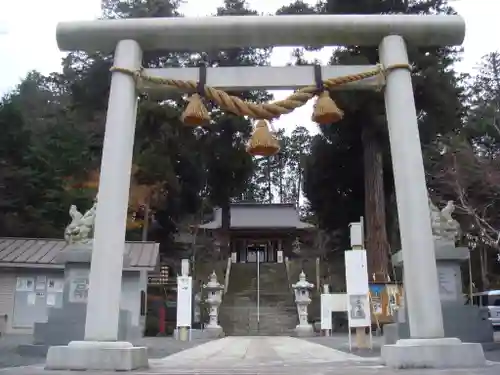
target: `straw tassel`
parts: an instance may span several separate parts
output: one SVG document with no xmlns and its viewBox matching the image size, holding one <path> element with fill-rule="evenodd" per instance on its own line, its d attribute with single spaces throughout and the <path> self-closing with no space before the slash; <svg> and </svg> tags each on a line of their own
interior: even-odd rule
<svg viewBox="0 0 500 375">
<path fill-rule="evenodd" d="M 326 90 L 321 92 L 318 97 L 313 110 L 312 120 L 320 125 L 326 125 L 340 121 L 343 117 L 343 111 L 338 108 L 336 104 L 331 98 L 329 92 Z"/>
<path fill-rule="evenodd" d="M 194 94 L 189 98 L 189 102 L 184 112 L 181 117 L 181 121 L 188 126 L 194 127 L 206 125 L 210 120 L 210 115 L 204 104 L 200 95 L 198 94 Z"/>
<path fill-rule="evenodd" d="M 268 124 L 265 120 L 259 120 L 256 125 L 253 133 L 248 143 L 247 148 L 247 152 L 254 156 L 271 156 L 276 154 L 280 151 L 280 147 L 279 142 L 269 129 Z"/>
</svg>

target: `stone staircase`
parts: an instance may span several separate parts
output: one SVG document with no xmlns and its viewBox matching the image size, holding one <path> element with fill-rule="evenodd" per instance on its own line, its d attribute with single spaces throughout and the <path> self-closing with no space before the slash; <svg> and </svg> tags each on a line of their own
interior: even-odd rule
<svg viewBox="0 0 500 375">
<path fill-rule="evenodd" d="M 240 336 L 257 335 L 275 336 L 282 335 L 291 335 L 298 321 L 296 306 L 293 299 L 293 294 L 289 286 L 285 265 L 276 263 L 260 263 L 260 297 L 259 320 L 257 316 L 257 267 L 255 263 L 246 263 L 244 264 L 232 264 L 228 291 L 224 297 L 220 311 L 220 323 L 226 335 Z"/>
</svg>

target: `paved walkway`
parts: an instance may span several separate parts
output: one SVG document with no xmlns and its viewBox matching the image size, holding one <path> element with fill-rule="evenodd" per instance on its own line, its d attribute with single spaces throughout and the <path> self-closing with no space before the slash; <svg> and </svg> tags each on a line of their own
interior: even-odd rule
<svg viewBox="0 0 500 375">
<path fill-rule="evenodd" d="M 163 358 L 150 359 L 150 369 L 132 372 L 133 375 L 150 375 L 155 374 L 174 375 L 227 375 L 231 374 L 240 375 L 350 375 L 391 375 L 395 374 L 412 375 L 500 375 L 500 363 L 489 363 L 487 367 L 479 369 L 447 370 L 405 370 L 399 371 L 386 368 L 382 366 L 378 357 L 363 357 L 303 339 L 288 337 L 228 337 L 218 340 L 210 341 Z M 113 372 L 45 371 L 42 365 L 0 369 L 0 375 L 73 375 L 82 374 L 117 375 Z"/>
<path fill-rule="evenodd" d="M 186 374 L 225 375 L 233 374 L 242 375 L 273 375 L 277 374 L 298 375 L 325 375 L 350 374 L 355 375 L 374 374 L 387 375 L 402 372 L 390 369 L 382 365 L 378 357 L 362 357 L 302 339 L 289 337 L 228 337 L 195 347 L 162 359 L 150 361 L 151 367 L 148 373 L 180 375 Z M 489 363 L 487 367 L 481 369 L 447 370 L 404 370 L 402 374 L 409 375 L 423 374 L 434 375 L 462 374 L 473 375 L 500 375 L 500 364 Z"/>
<path fill-rule="evenodd" d="M 231 366 L 236 365 L 240 366 L 273 365 L 289 365 L 332 362 L 364 362 L 368 359 L 296 338 L 278 336 L 280 337 L 228 337 L 215 341 L 203 344 L 191 349 L 180 352 L 159 360 L 152 360 L 154 366 L 177 367 L 192 367 L 194 363 L 209 367 L 218 366 Z"/>
</svg>

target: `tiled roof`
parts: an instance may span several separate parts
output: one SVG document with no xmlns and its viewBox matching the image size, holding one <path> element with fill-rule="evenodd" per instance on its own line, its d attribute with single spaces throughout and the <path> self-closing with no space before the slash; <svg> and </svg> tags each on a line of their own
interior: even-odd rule
<svg viewBox="0 0 500 375">
<path fill-rule="evenodd" d="M 231 220 L 230 227 L 234 229 L 276 229 L 281 228 L 310 229 L 315 227 L 308 223 L 302 222 L 296 209 L 293 204 L 266 204 L 244 203 L 231 204 L 230 210 Z M 221 228 L 221 221 L 222 213 L 220 208 L 216 208 L 214 211 L 215 220 L 200 226 L 203 229 L 216 229 Z"/>
<path fill-rule="evenodd" d="M 7 238 L 0 238 L 0 264 L 3 266 L 8 266 L 8 264 L 29 266 L 46 265 L 56 265 L 56 256 L 62 251 L 69 246 L 64 240 L 56 239 Z M 154 242 L 125 242 L 125 252 L 129 255 L 131 268 L 151 268 L 156 266 L 158 257 L 159 245 Z"/>
</svg>

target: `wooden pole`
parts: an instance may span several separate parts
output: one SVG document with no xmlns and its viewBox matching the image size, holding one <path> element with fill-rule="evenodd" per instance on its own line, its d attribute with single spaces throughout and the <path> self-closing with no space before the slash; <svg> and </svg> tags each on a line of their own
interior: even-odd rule
<svg viewBox="0 0 500 375">
<path fill-rule="evenodd" d="M 473 289 L 472 270 L 472 263 L 471 259 L 472 253 L 469 249 L 468 269 L 469 273 L 469 297 L 470 301 L 469 303 L 472 307 L 473 303 Z"/>
<path fill-rule="evenodd" d="M 144 214 L 143 221 L 142 234 L 141 238 L 143 242 L 146 242 L 147 241 L 149 225 L 150 212 L 149 205 L 149 201 L 146 201 L 145 205 L 144 206 Z"/>
</svg>

